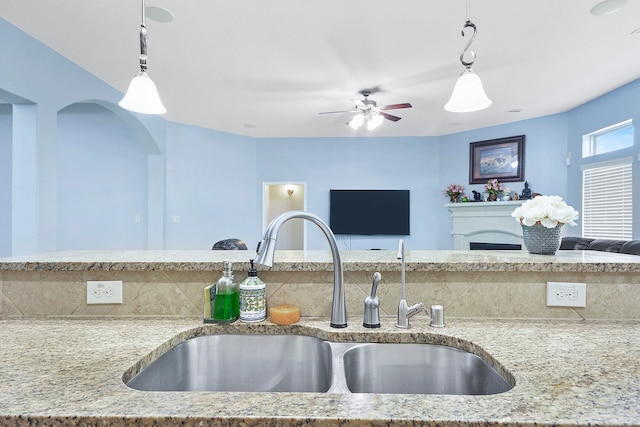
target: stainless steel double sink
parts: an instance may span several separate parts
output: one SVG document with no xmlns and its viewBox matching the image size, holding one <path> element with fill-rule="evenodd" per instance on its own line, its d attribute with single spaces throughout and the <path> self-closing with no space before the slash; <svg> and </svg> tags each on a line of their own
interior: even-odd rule
<svg viewBox="0 0 640 427">
<path fill-rule="evenodd" d="M 143 369 L 126 384 L 133 389 L 148 391 L 286 392 L 341 393 L 451 394 L 458 395 L 486 395 L 506 392 L 514 386 L 513 381 L 507 380 L 479 356 L 456 348 L 430 344 L 344 343 L 325 341 L 317 338 L 301 335 L 223 334 L 196 337 L 178 344 Z"/>
</svg>

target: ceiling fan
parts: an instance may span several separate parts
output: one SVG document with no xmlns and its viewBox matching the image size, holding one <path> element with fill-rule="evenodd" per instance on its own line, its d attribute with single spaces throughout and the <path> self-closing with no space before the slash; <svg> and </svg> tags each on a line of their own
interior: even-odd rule
<svg viewBox="0 0 640 427">
<path fill-rule="evenodd" d="M 357 113 L 347 124 L 356 130 L 366 121 L 368 130 L 372 130 L 379 126 L 385 118 L 386 119 L 396 122 L 402 118 L 400 117 L 386 113 L 383 111 L 406 108 L 412 108 L 412 104 L 408 103 L 394 104 L 378 107 L 376 101 L 367 98 L 375 91 L 366 89 L 359 92 L 365 99 L 361 100 L 354 99 L 356 110 L 333 111 L 318 113 L 321 114 L 346 113 Z"/>
</svg>

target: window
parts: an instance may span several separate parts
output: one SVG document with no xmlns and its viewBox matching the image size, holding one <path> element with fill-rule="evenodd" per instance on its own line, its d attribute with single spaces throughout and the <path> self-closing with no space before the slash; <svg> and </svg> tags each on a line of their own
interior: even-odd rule
<svg viewBox="0 0 640 427">
<path fill-rule="evenodd" d="M 632 120 L 627 120 L 622 122 L 583 136 L 583 145 L 582 156 L 583 158 L 619 150 L 633 146 L 633 129 Z"/>
<path fill-rule="evenodd" d="M 632 239 L 632 157 L 613 162 L 603 163 L 583 167 L 583 179 L 582 232 L 582 237 L 628 240 Z"/>
</svg>

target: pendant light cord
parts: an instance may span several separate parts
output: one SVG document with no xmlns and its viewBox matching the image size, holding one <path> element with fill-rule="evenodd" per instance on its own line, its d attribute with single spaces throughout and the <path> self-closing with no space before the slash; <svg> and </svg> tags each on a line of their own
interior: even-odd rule
<svg viewBox="0 0 640 427">
<path fill-rule="evenodd" d="M 471 37 L 463 50 L 460 55 L 460 60 L 463 66 L 464 66 L 469 70 L 474 63 L 476 58 L 476 55 L 474 51 L 469 49 L 476 36 L 477 30 L 475 24 L 471 22 L 470 17 L 470 0 L 466 0 L 466 8 L 467 16 L 466 21 L 462 29 L 461 33 L 464 38 L 465 36 L 465 29 L 470 28 L 473 30 Z M 468 50 L 471 55 L 471 61 L 465 61 L 464 56 Z"/>
<path fill-rule="evenodd" d="M 142 17 L 140 31 L 140 68 L 141 72 L 146 72 L 147 68 L 147 31 L 145 21 L 145 0 L 141 0 L 142 8 Z"/>
</svg>

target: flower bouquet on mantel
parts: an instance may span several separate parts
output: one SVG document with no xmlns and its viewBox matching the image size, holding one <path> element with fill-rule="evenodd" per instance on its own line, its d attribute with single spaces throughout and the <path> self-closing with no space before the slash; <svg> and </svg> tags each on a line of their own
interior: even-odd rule
<svg viewBox="0 0 640 427">
<path fill-rule="evenodd" d="M 461 185 L 455 184 L 451 184 L 445 188 L 442 192 L 444 194 L 448 196 L 449 196 L 451 204 L 452 203 L 456 203 L 461 195 L 462 195 L 465 189 L 465 187 Z"/>
<path fill-rule="evenodd" d="M 496 179 L 490 179 L 484 186 L 485 191 L 488 195 L 488 200 L 492 201 L 496 201 L 501 193 L 508 193 L 509 191 L 505 186 Z"/>
<path fill-rule="evenodd" d="M 528 251 L 533 254 L 544 254 L 553 255 L 559 249 L 561 238 L 561 231 L 564 224 L 575 226 L 575 220 L 578 219 L 579 213 L 570 206 L 569 206 L 558 196 L 543 196 L 541 195 L 527 201 L 513 211 L 511 216 L 517 219 L 521 224 L 523 232 L 523 240 Z"/>
</svg>

